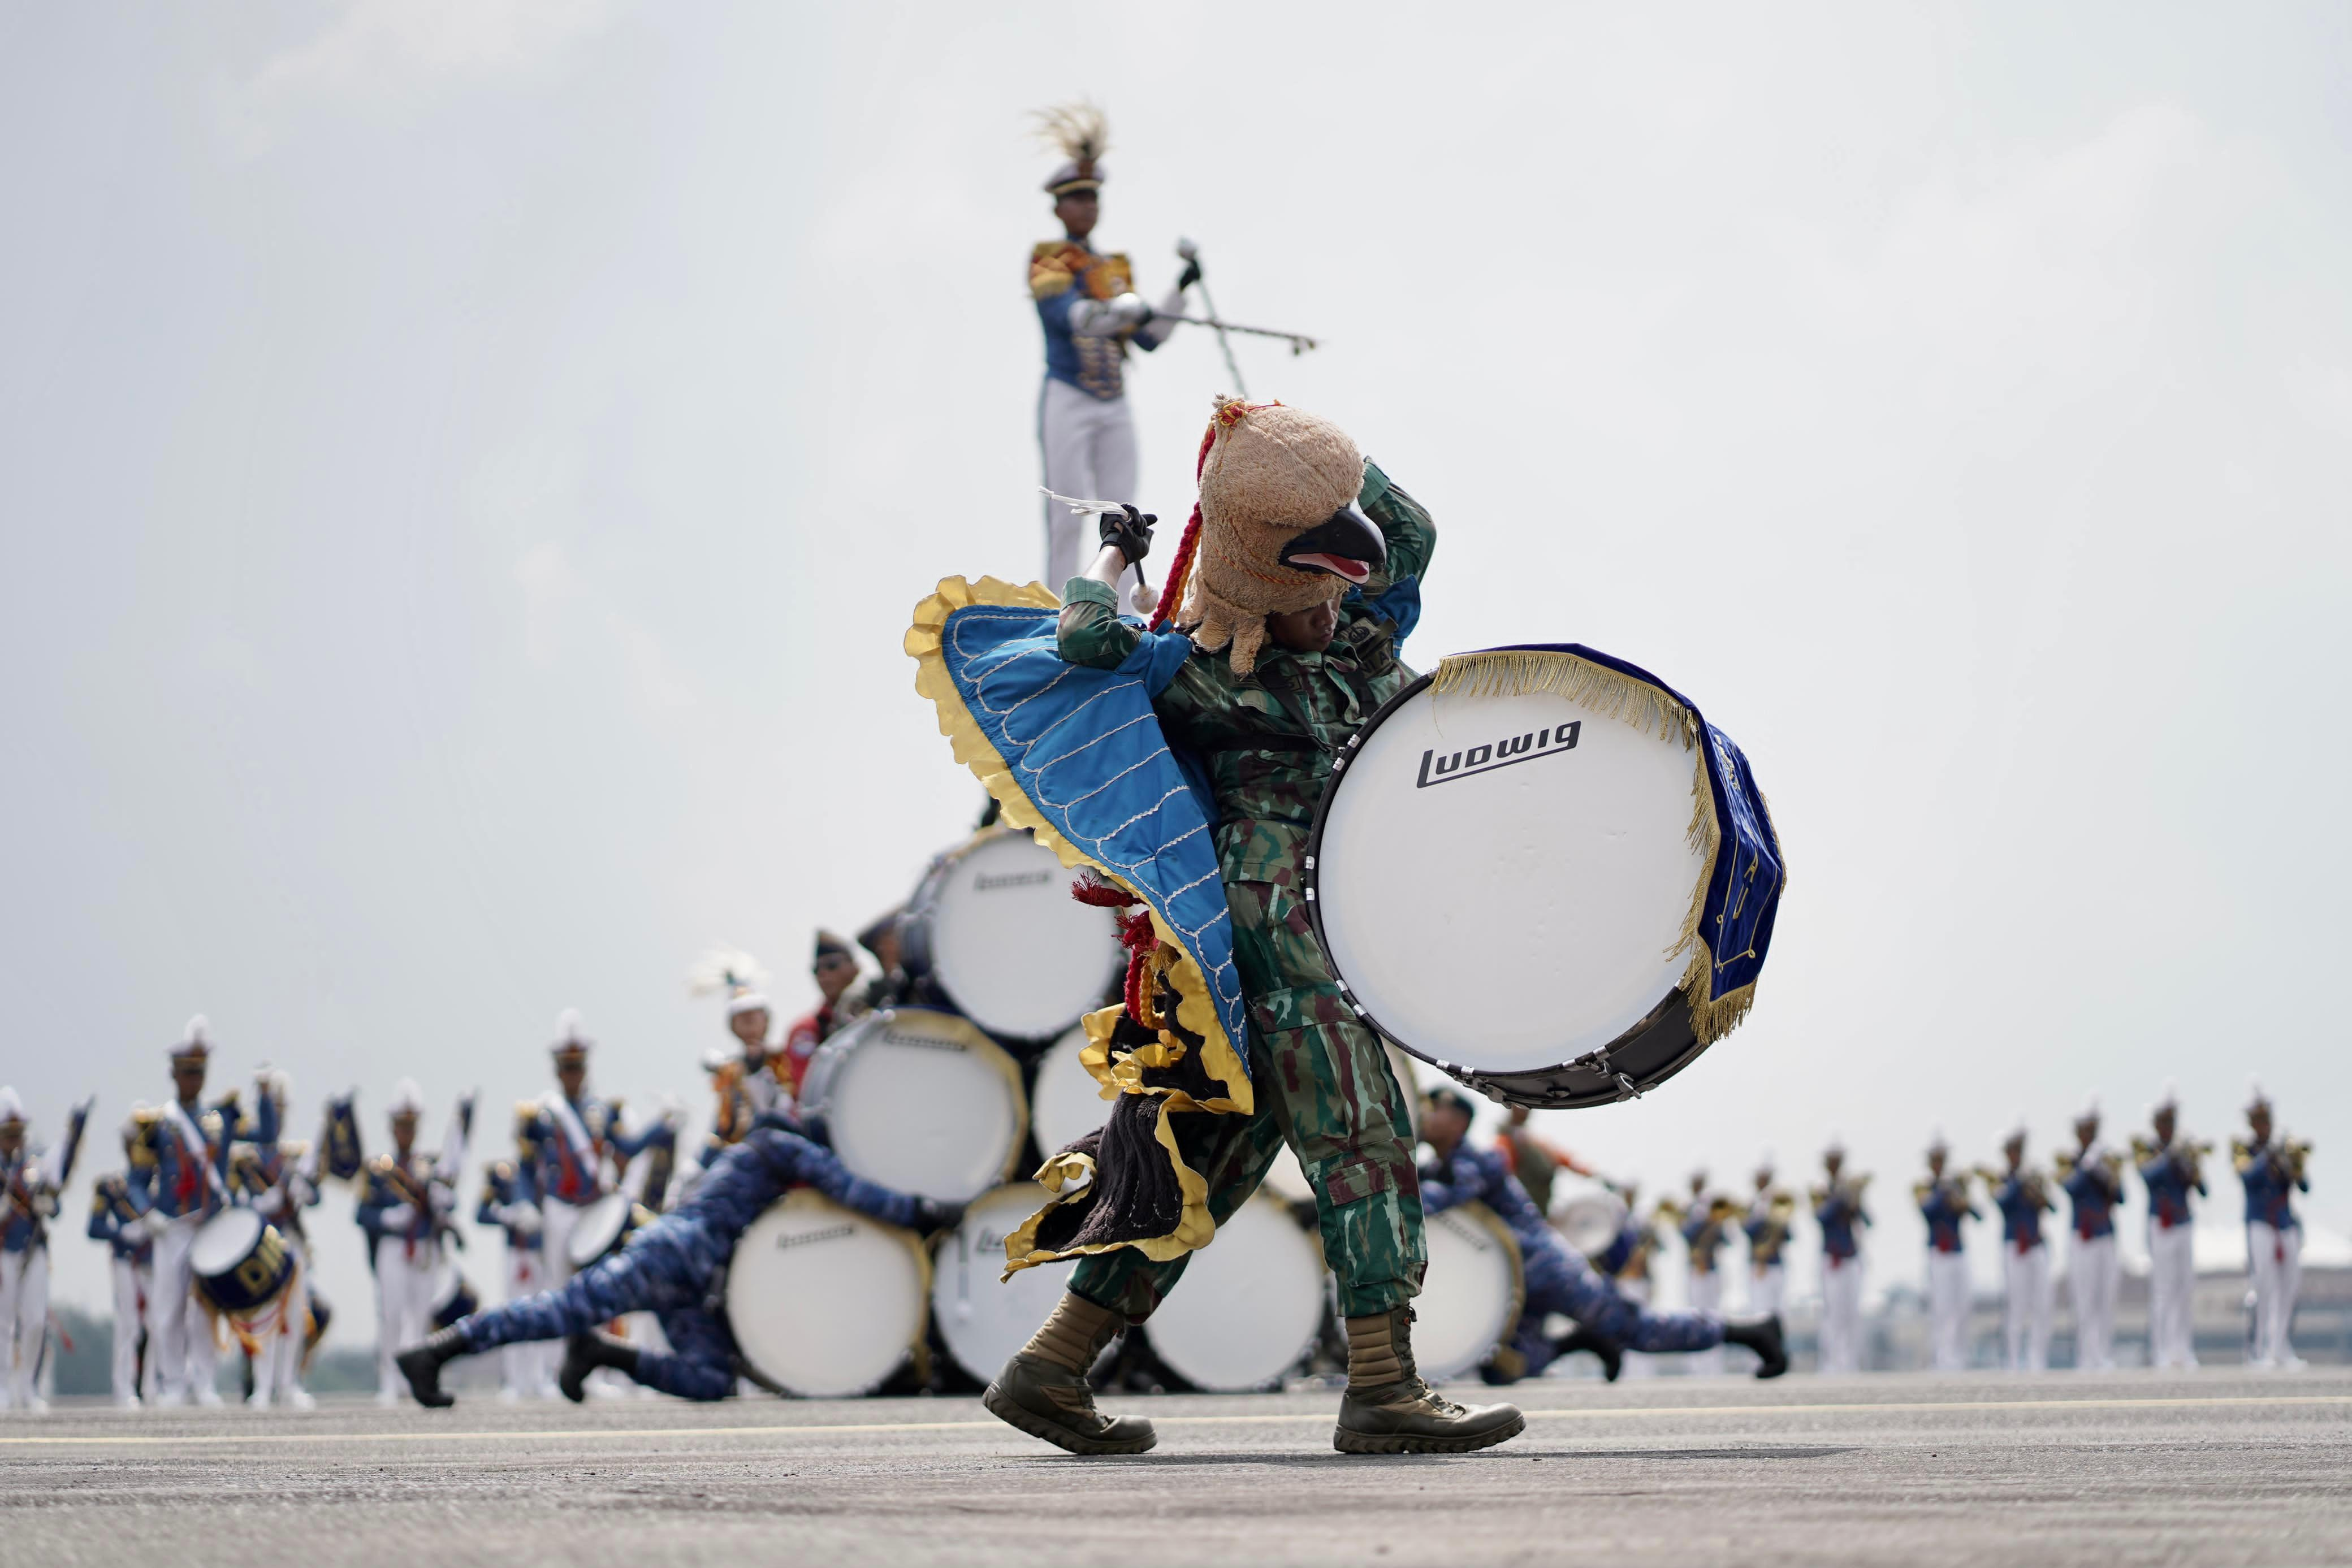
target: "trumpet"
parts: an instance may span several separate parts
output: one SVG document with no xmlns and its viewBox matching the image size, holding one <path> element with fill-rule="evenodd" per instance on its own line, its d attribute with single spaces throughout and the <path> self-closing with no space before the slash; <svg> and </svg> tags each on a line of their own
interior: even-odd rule
<svg viewBox="0 0 2352 1568">
<path fill-rule="evenodd" d="M 2281 1142 L 2282 1157 L 2291 1179 L 2298 1183 L 2304 1179 L 2307 1162 L 2314 1146 L 2312 1140 L 2286 1138 Z"/>
</svg>

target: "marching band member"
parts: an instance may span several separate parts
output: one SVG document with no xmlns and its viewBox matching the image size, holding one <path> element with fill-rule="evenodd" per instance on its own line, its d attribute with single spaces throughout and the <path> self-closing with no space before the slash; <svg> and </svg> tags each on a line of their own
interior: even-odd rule
<svg viewBox="0 0 2352 1568">
<path fill-rule="evenodd" d="M 2058 1176 L 2072 1206 L 2068 1284 L 2076 1337 L 2075 1364 L 2078 1371 L 2113 1371 L 2113 1336 L 2119 1270 L 2113 1213 L 2123 1198 L 2122 1155 L 2105 1149 L 2098 1141 L 2102 1117 L 2095 1097 L 2074 1123 L 2079 1148 L 2072 1154 L 2061 1153 L 2055 1159 Z"/>
<path fill-rule="evenodd" d="M 1529 1107 L 1515 1103 L 1507 1108 L 1506 1125 L 1496 1145 L 1509 1172 L 1521 1185 L 1538 1213 L 1549 1217 L 1557 1173 L 1564 1168 L 1580 1176 L 1594 1177 L 1596 1173 L 1575 1156 L 1538 1136 L 1528 1124 Z"/>
<path fill-rule="evenodd" d="M 1755 1191 L 1743 1227 L 1748 1240 L 1749 1270 L 1748 1310 L 1750 1313 L 1779 1318 L 1785 1299 L 1786 1271 L 1784 1254 L 1795 1209 L 1795 1196 L 1774 1185 L 1775 1166 L 1769 1153 L 1759 1162 L 1754 1175 Z"/>
<path fill-rule="evenodd" d="M 190 1019 L 182 1040 L 169 1050 L 176 1096 L 146 1126 L 150 1143 L 131 1164 L 131 1196 L 155 1239 L 153 1286 L 149 1294 L 148 1385 L 155 1405 L 170 1408 L 194 1399 L 207 1407 L 223 1403 L 215 1386 L 217 1353 L 213 1323 L 197 1297 L 189 1256 L 198 1229 L 227 1204 L 226 1165 L 241 1118 L 234 1091 L 211 1107 L 202 1103 L 210 1051 L 206 1020 L 200 1015 Z M 275 1108 L 266 1101 L 257 1109 L 257 1135 L 275 1139 Z"/>
<path fill-rule="evenodd" d="M 789 1114 L 772 1111 L 760 1118 L 744 1140 L 723 1154 L 694 1193 L 677 1209 L 633 1232 L 623 1247 L 551 1291 L 467 1317 L 402 1352 L 398 1364 L 418 1403 L 438 1408 L 455 1402 L 438 1385 L 441 1367 L 458 1356 L 528 1341 L 564 1340 L 567 1346 L 558 1383 L 566 1398 L 582 1401 L 589 1375 L 611 1367 L 645 1386 L 696 1400 L 725 1399 L 738 1385 L 735 1346 L 724 1317 L 709 1305 L 716 1276 L 727 1264 L 743 1230 L 787 1189 L 811 1185 L 839 1203 L 886 1223 L 927 1231 L 952 1227 L 961 1220 L 961 1207 L 899 1194 L 851 1176 L 829 1149 L 804 1135 Z M 644 1348 L 596 1333 L 597 1326 L 640 1311 L 654 1312 L 671 1350 Z"/>
<path fill-rule="evenodd" d="M 396 1086 L 387 1110 L 393 1150 L 368 1162 L 355 1218 L 368 1238 L 378 1300 L 379 1405 L 396 1404 L 401 1387 L 394 1357 L 401 1347 L 422 1338 L 428 1325 L 441 1258 L 441 1239 L 455 1203 L 455 1193 L 431 1159 L 415 1146 L 423 1103 L 415 1082 L 404 1079 Z"/>
<path fill-rule="evenodd" d="M 25 1108 L 14 1087 L 0 1086 L 0 1351 L 5 1352 L 6 1377 L 0 1385 L 0 1406 L 39 1414 L 48 1407 L 35 1389 L 45 1351 L 49 1303 L 47 1224 L 59 1212 L 60 1168 L 30 1145 Z"/>
<path fill-rule="evenodd" d="M 1861 1301 L 1864 1264 L 1858 1228 L 1872 1223 L 1862 1204 L 1869 1176 L 1844 1177 L 1845 1150 L 1835 1138 L 1822 1155 L 1825 1184 L 1811 1190 L 1813 1211 L 1822 1233 L 1822 1305 L 1819 1333 L 1819 1371 L 1825 1374 L 1854 1373 L 1862 1369 Z"/>
<path fill-rule="evenodd" d="M 1962 1372 L 1969 1364 L 1967 1329 L 1972 1293 L 1961 1228 L 1964 1220 L 1981 1218 L 1971 1204 L 1967 1176 L 1947 1176 L 1948 1148 L 1939 1131 L 1927 1152 L 1928 1178 L 1914 1186 L 1914 1194 L 1928 1230 L 1927 1288 L 1933 1365 L 1937 1372 Z"/>
<path fill-rule="evenodd" d="M 1680 1229 L 1685 1245 L 1687 1277 L 1686 1296 L 1691 1310 L 1702 1313 L 1717 1313 L 1722 1306 L 1724 1292 L 1720 1260 L 1728 1239 L 1727 1223 L 1738 1218 L 1738 1207 L 1727 1197 L 1706 1192 L 1706 1172 L 1702 1168 L 1691 1176 L 1689 1206 Z M 1692 1375 L 1719 1375 L 1724 1370 L 1724 1358 L 1718 1347 L 1695 1354 L 1687 1365 Z"/>
<path fill-rule="evenodd" d="M 316 1291 L 302 1211 L 319 1204 L 318 1163 L 322 1143 L 259 1138 L 233 1145 L 228 1180 L 232 1195 L 277 1228 L 295 1265 L 274 1325 L 266 1333 L 252 1361 L 252 1390 L 247 1403 L 259 1409 L 279 1401 L 297 1409 L 310 1409 L 315 1402 L 301 1384 L 304 1363 L 311 1343 Z M 291 1077 L 283 1071 L 264 1070 L 256 1079 L 257 1105 L 266 1100 L 275 1107 L 274 1123 L 282 1129 L 290 1104 Z"/>
<path fill-rule="evenodd" d="M 569 1009 L 558 1017 L 559 1036 L 550 1048 L 559 1088 L 541 1098 L 538 1114 L 523 1134 L 532 1192 L 540 1208 L 542 1256 L 549 1289 L 561 1285 L 572 1273 L 568 1246 L 581 1210 L 612 1190 L 616 1177 L 646 1145 L 648 1137 L 625 1134 L 617 1103 L 587 1093 L 587 1059 L 593 1041 L 583 1034 L 581 1015 Z"/>
<path fill-rule="evenodd" d="M 1489 1384 L 1538 1375 L 1559 1355 L 1576 1349 L 1593 1348 L 1607 1367 L 1618 1351 L 1704 1354 L 1729 1342 L 1753 1349 L 1762 1362 L 1758 1376 L 1775 1377 L 1788 1368 L 1778 1320 L 1733 1325 L 1713 1310 L 1660 1312 L 1629 1301 L 1611 1285 L 1544 1219 L 1497 1151 L 1473 1149 L 1465 1141 L 1474 1115 L 1466 1096 L 1443 1086 L 1425 1096 L 1420 1132 L 1435 1158 L 1418 1172 L 1423 1212 L 1432 1216 L 1467 1202 L 1483 1202 L 1506 1224 L 1520 1248 L 1526 1294 L 1517 1335 L 1486 1376 Z M 1555 1312 L 1576 1321 L 1581 1332 L 1556 1342 L 1545 1335 L 1543 1322 Z"/>
<path fill-rule="evenodd" d="M 2234 1162 L 2243 1185 L 2254 1324 L 2249 1364 L 2288 1370 L 2301 1369 L 2305 1364 L 2293 1353 L 2290 1333 L 2300 1281 L 2301 1224 L 2292 1207 L 2292 1193 L 2310 1190 L 2305 1168 L 2310 1145 L 2289 1139 L 2273 1140 L 2272 1106 L 2257 1084 L 2245 1112 L 2250 1137 L 2233 1145 Z"/>
<path fill-rule="evenodd" d="M 726 1023 L 740 1050 L 715 1054 L 706 1061 L 717 1103 L 711 1134 L 702 1162 L 706 1166 L 747 1133 L 755 1116 L 775 1108 L 785 1092 L 775 1074 L 769 1040 L 772 1016 L 770 1002 L 761 988 L 766 977 L 763 969 L 749 954 L 723 947 L 707 956 L 689 975 L 690 989 L 698 995 L 723 990 L 727 998 Z"/>
<path fill-rule="evenodd" d="M 828 930 L 817 931 L 811 970 L 823 998 L 818 1007 L 794 1022 L 787 1032 L 783 1051 L 782 1071 L 791 1092 L 796 1099 L 811 1061 L 819 1046 L 854 1018 L 854 1009 L 844 999 L 859 977 L 859 967 L 850 945 Z"/>
<path fill-rule="evenodd" d="M 526 1134 L 540 1113 L 538 1103 L 526 1101 L 516 1105 L 517 1159 L 496 1160 L 484 1174 L 483 1190 L 475 1216 L 477 1224 L 499 1228 L 505 1242 L 505 1300 L 509 1304 L 525 1300 L 547 1287 L 540 1210 L 531 1197 Z M 530 1396 L 552 1399 L 556 1393 L 552 1358 L 538 1344 L 516 1343 L 501 1348 L 501 1398 L 510 1403 Z"/>
<path fill-rule="evenodd" d="M 2173 1087 L 2168 1082 L 2162 1101 L 2152 1109 L 2153 1142 L 2135 1136 L 2132 1145 L 2149 1206 L 2149 1344 L 2152 1367 L 2192 1369 L 2199 1365 L 2193 1349 L 2193 1215 L 2190 1195 L 2207 1193 L 2200 1159 L 2211 1147 L 2177 1137 L 2178 1107 Z"/>
<path fill-rule="evenodd" d="M 2002 1218 L 2005 1295 L 2004 1339 L 2008 1370 L 2041 1373 L 2047 1370 L 2053 1291 L 2049 1253 L 2043 1236 L 2042 1215 L 2056 1208 L 2042 1174 L 2023 1166 L 2027 1132 L 2021 1123 L 2003 1142 L 2004 1170 L 1980 1172 Z"/>
<path fill-rule="evenodd" d="M 132 1201 L 128 1176 L 110 1172 L 94 1180 L 88 1237 L 109 1244 L 113 1309 L 111 1359 L 111 1388 L 117 1406 L 134 1409 L 141 1404 L 141 1349 L 152 1287 L 154 1239 Z M 154 1114 L 142 1108 L 135 1110 L 120 1131 L 128 1166 L 149 1139 L 148 1124 Z"/>
<path fill-rule="evenodd" d="M 1137 445 L 1123 384 L 1124 362 L 1129 344 L 1150 352 L 1173 331 L 1175 321 L 1155 319 L 1182 314 L 1184 292 L 1199 276 L 1198 262 L 1190 262 L 1157 312 L 1133 292 L 1132 270 L 1126 255 L 1095 253 L 1088 242 L 1099 218 L 1099 190 L 1106 174 L 1097 162 L 1107 144 L 1107 128 L 1100 111 L 1088 104 L 1051 110 L 1040 118 L 1068 160 L 1045 183 L 1065 237 L 1033 246 L 1028 278 L 1045 340 L 1045 377 L 1041 392 L 1038 424 L 1045 489 L 1066 497 L 1121 498 L 1136 495 Z M 1056 584 L 1078 574 L 1083 562 L 1086 518 L 1049 497 L 1045 501 L 1045 582 Z"/>
<path fill-rule="evenodd" d="M 901 933 L 904 906 L 888 911 L 857 934 L 856 943 L 873 956 L 880 971 L 860 992 L 860 1012 L 870 1011 L 900 1006 L 906 1000 L 910 983 L 903 965 Z"/>
<path fill-rule="evenodd" d="M 1626 1183 L 1619 1189 L 1627 1209 L 1617 1239 L 1603 1256 L 1603 1268 L 1626 1299 L 1644 1308 L 1653 1301 L 1655 1284 L 1654 1268 L 1663 1249 L 1664 1234 L 1679 1224 L 1681 1209 L 1671 1197 L 1659 1198 L 1645 1214 L 1639 1206 L 1639 1183 Z M 1648 1355 L 1631 1350 L 1622 1356 L 1622 1375 L 1637 1379 L 1656 1375 L 1656 1364 Z"/>
</svg>

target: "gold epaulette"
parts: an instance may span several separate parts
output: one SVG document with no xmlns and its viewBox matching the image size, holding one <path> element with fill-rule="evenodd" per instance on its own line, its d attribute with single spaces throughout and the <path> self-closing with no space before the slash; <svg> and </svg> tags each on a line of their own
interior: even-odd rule
<svg viewBox="0 0 2352 1568">
<path fill-rule="evenodd" d="M 1043 300 L 1065 293 L 1075 284 L 1077 269 L 1070 263 L 1070 256 L 1077 247 L 1065 240 L 1040 242 L 1034 246 L 1031 255 L 1029 278 L 1033 298 Z"/>
</svg>

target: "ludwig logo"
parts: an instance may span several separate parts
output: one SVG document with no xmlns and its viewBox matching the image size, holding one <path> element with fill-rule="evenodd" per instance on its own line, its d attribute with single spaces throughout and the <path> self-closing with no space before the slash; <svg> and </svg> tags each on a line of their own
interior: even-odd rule
<svg viewBox="0 0 2352 1568">
<path fill-rule="evenodd" d="M 1047 870 L 1029 873 L 982 874 L 976 877 L 973 885 L 976 892 L 988 892 L 1023 886 L 1040 885 L 1051 881 L 1055 873 Z"/>
<path fill-rule="evenodd" d="M 1559 725 L 1442 756 L 1433 750 L 1424 750 L 1415 788 L 1423 789 L 1549 756 L 1563 754 L 1576 747 L 1580 732 L 1580 720 L 1572 720 Z"/>
<path fill-rule="evenodd" d="M 795 1235 L 786 1235 L 776 1238 L 775 1248 L 780 1250 L 852 1237 L 856 1234 L 856 1228 L 847 1223 Z"/>
</svg>

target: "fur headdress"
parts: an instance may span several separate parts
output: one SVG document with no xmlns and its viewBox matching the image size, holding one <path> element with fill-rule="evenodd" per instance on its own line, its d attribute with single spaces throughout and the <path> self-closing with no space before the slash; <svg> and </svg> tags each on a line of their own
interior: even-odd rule
<svg viewBox="0 0 2352 1568">
<path fill-rule="evenodd" d="M 1106 176 L 1097 161 L 1108 149 L 1108 123 L 1103 110 L 1087 99 L 1040 110 L 1034 116 L 1040 139 L 1060 151 L 1067 161 L 1045 183 L 1044 190 L 1056 197 L 1075 192 L 1097 190 Z"/>
<path fill-rule="evenodd" d="M 1200 450 L 1196 469 L 1200 497 L 1181 540 L 1152 624 L 1157 626 L 1171 615 L 1204 651 L 1231 647 L 1234 672 L 1248 675 L 1267 636 L 1265 616 L 1307 609 L 1338 598 L 1381 565 L 1386 549 L 1378 530 L 1351 506 L 1362 486 L 1364 461 L 1356 444 L 1334 423 L 1283 404 L 1220 400 Z"/>
</svg>

